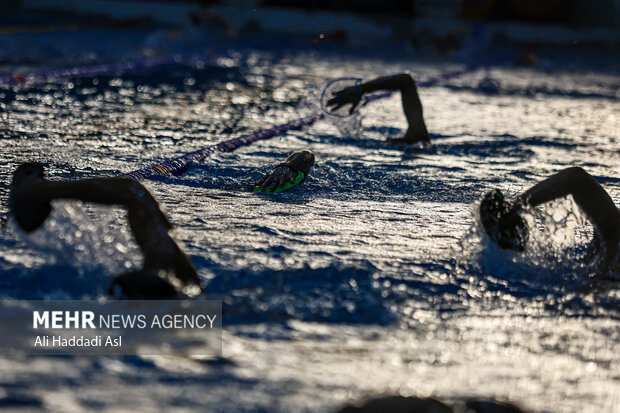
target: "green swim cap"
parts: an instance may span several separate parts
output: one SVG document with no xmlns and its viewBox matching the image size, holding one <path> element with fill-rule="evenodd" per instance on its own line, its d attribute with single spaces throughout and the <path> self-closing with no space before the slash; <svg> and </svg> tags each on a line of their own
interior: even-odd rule
<svg viewBox="0 0 620 413">
<path fill-rule="evenodd" d="M 277 193 L 285 191 L 297 185 L 303 181 L 304 177 L 303 172 L 297 172 L 294 178 L 294 182 L 286 181 L 282 185 L 278 186 L 273 190 L 267 188 L 263 191 L 259 185 L 254 188 L 254 193 Z"/>
</svg>

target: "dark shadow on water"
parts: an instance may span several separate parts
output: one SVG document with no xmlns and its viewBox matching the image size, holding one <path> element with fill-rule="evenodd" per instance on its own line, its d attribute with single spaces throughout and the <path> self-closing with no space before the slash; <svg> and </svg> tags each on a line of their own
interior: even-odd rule
<svg viewBox="0 0 620 413">
<path fill-rule="evenodd" d="M 274 322 L 279 323 L 291 319 L 329 323 L 364 324 L 388 325 L 397 319 L 381 296 L 381 291 L 373 286 L 372 276 L 376 270 L 370 263 L 358 266 L 348 266 L 341 264 L 333 264 L 324 268 L 313 269 L 309 267 L 294 269 L 253 271 L 246 269 L 236 271 L 220 268 L 214 271 L 217 275 L 205 288 L 207 297 L 214 298 L 218 297 L 224 300 L 224 314 L 227 324 Z"/>
<path fill-rule="evenodd" d="M 427 155 L 430 154 L 459 156 L 462 157 L 476 157 L 482 159 L 487 159 L 495 157 L 508 157 L 516 159 L 513 163 L 517 164 L 533 157 L 536 153 L 530 148 L 539 147 L 554 148 L 568 150 L 576 148 L 577 144 L 567 143 L 562 139 L 537 136 L 522 138 L 509 134 L 488 136 L 490 139 L 483 142 L 445 143 L 433 143 L 430 145 L 418 147 L 408 147 L 405 153 L 403 159 L 415 159 L 416 155 L 421 154 Z M 502 163 L 507 163 L 506 159 L 502 159 Z"/>
<path fill-rule="evenodd" d="M 545 85 L 532 85 L 525 87 L 517 87 L 503 86 L 498 79 L 486 79 L 476 86 L 466 85 L 443 85 L 443 87 L 453 91 L 461 91 L 472 92 L 488 96 L 517 96 L 534 97 L 540 95 L 554 97 L 565 97 L 573 99 L 602 99 L 617 100 L 620 87 L 612 88 L 606 91 L 596 92 L 588 92 L 576 90 L 556 88 Z"/>
<path fill-rule="evenodd" d="M 28 269 L 20 265 L 16 265 L 3 272 L 0 282 L 0 290 L 2 296 L 27 300 L 58 299 L 80 299 L 86 297 L 94 298 L 105 291 L 111 278 L 104 269 L 86 271 L 82 268 L 77 267 L 69 263 L 54 265 L 48 265 L 35 269 Z"/>
</svg>

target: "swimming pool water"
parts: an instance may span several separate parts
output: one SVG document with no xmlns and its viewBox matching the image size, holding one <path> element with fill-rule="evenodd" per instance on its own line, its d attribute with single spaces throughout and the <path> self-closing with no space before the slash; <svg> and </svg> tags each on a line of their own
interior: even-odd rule
<svg viewBox="0 0 620 413">
<path fill-rule="evenodd" d="M 358 119 L 339 121 L 328 118 L 310 128 L 254 144 L 229 154 L 216 154 L 181 177 L 156 177 L 144 182 L 164 207 L 206 286 L 207 297 L 224 299 L 224 357 L 213 361 L 173 357 L 1 358 L 0 394 L 25 403 L 62 411 L 176 410 L 292 412 L 331 411 L 349 400 L 385 392 L 458 400 L 471 396 L 506 398 L 534 411 L 611 412 L 620 405 L 620 289 L 612 282 L 597 290 L 588 287 L 591 270 L 578 263 L 591 232 L 570 201 L 556 203 L 556 214 L 541 211 L 528 219 L 537 224 L 531 252 L 521 255 L 500 251 L 479 234 L 474 205 L 488 189 L 499 187 L 512 196 L 562 168 L 579 164 L 595 176 L 620 205 L 619 76 L 613 69 L 593 69 L 582 56 L 573 67 L 565 67 L 567 55 L 557 51 L 550 70 L 505 66 L 483 69 L 420 91 L 432 146 L 397 149 L 381 144 L 385 138 L 398 136 L 406 125 L 397 96 L 368 105 Z M 459 67 L 459 63 L 344 50 L 257 49 L 231 53 L 205 62 L 3 88 L 1 196 L 5 202 L 12 170 L 25 159 L 45 161 L 51 179 L 116 175 L 316 111 L 317 97 L 328 79 L 353 75 L 367 79 L 410 69 L 421 80 Z M 122 211 L 61 202 L 42 231 L 26 239 L 10 224 L 0 234 L 0 296 L 5 299 L 97 298 L 118 272 L 139 266 L 140 257 L 125 227 Z M 314 151 L 317 162 L 304 186 L 278 196 L 257 196 L 251 192 L 252 183 L 291 153 L 303 149 Z"/>
</svg>

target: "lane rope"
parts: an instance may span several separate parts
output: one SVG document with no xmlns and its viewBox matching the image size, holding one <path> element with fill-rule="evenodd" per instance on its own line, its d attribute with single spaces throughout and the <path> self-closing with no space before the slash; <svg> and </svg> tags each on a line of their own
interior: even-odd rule
<svg viewBox="0 0 620 413">
<path fill-rule="evenodd" d="M 296 119 L 270 128 L 260 129 L 254 132 L 240 136 L 236 138 L 221 142 L 184 155 L 143 169 L 137 170 L 120 175 L 120 176 L 133 178 L 139 180 L 155 175 L 166 175 L 181 176 L 186 172 L 192 163 L 197 163 L 201 162 L 208 156 L 216 152 L 232 152 L 241 147 L 249 145 L 259 140 L 269 139 L 276 136 L 291 130 L 299 130 L 314 123 L 325 116 L 319 113 L 315 113 L 308 116 Z"/>
</svg>

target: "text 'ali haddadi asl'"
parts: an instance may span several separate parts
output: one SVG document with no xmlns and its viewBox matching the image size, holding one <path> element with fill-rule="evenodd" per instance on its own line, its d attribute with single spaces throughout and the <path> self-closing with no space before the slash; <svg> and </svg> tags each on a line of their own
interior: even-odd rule
<svg viewBox="0 0 620 413">
<path fill-rule="evenodd" d="M 46 347 L 44 348 L 55 347 L 63 348 L 70 347 L 122 347 L 122 336 L 115 337 L 107 336 L 104 342 L 102 336 L 98 336 L 87 338 L 83 336 L 73 336 L 69 338 L 58 336 L 46 336 L 36 336 L 34 343 L 34 347 Z"/>
</svg>

